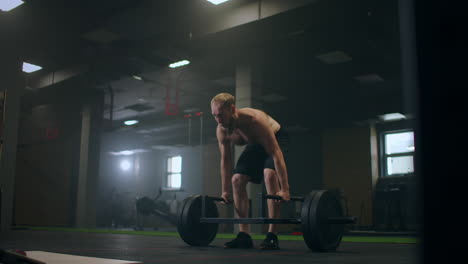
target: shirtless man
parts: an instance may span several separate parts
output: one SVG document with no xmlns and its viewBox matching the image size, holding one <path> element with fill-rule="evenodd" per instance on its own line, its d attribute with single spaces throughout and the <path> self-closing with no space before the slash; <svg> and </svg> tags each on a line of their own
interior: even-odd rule
<svg viewBox="0 0 468 264">
<path fill-rule="evenodd" d="M 247 108 L 237 109 L 235 105 L 235 98 L 231 94 L 221 93 L 212 98 L 211 105 L 212 114 L 218 124 L 216 133 L 221 154 L 221 160 L 222 198 L 228 203 L 232 183 L 235 212 L 238 218 L 248 218 L 249 206 L 246 187 L 248 182 L 260 184 L 263 177 L 268 194 L 281 196 L 285 202 L 290 200 L 290 194 L 287 170 L 282 149 L 288 141 L 287 134 L 281 128 L 280 124 L 264 112 L 253 108 Z M 239 224 L 239 233 L 235 239 L 226 243 L 224 248 L 250 248 L 254 246 L 250 234 L 250 228 L 248 224 Z M 260 246 L 261 249 L 279 249 L 278 240 L 276 234 L 276 225 L 270 224 L 266 238 Z M 278 218 L 280 213 L 279 201 L 268 199 L 268 214 L 270 218 Z M 234 169 L 232 153 L 233 144 L 246 146 Z"/>
</svg>

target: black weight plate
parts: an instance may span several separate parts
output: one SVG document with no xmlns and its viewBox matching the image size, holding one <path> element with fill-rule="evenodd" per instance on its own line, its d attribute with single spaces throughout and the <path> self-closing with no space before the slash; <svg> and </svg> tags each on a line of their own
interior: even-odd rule
<svg viewBox="0 0 468 264">
<path fill-rule="evenodd" d="M 334 251 L 340 245 L 344 229 L 344 224 L 329 224 L 326 220 L 330 217 L 343 217 L 343 211 L 337 196 L 330 191 L 326 190 L 321 190 L 319 191 L 314 191 L 305 199 L 301 213 L 301 223 L 303 232 L 304 240 L 308 247 L 313 251 L 325 252 L 330 251 Z"/>
<path fill-rule="evenodd" d="M 200 223 L 202 200 L 202 196 L 198 195 L 188 197 L 184 201 L 178 216 L 177 229 L 180 236 L 187 244 L 194 246 L 207 246 L 216 236 L 218 229 L 218 224 L 206 223 Z M 215 203 L 207 197 L 205 205 L 205 217 L 218 217 L 218 211 Z"/>
</svg>

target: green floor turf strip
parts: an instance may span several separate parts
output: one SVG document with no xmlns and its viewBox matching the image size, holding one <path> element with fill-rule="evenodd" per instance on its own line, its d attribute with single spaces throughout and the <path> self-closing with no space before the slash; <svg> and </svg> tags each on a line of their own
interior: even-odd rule
<svg viewBox="0 0 468 264">
<path fill-rule="evenodd" d="M 177 232 L 144 231 L 123 230 L 105 229 L 96 229 L 74 228 L 50 227 L 24 227 L 23 229 L 33 230 L 50 231 L 82 232 L 91 233 L 121 234 L 136 235 L 161 236 L 179 236 Z M 342 241 L 345 242 L 372 243 L 388 243 L 409 244 L 413 244 L 418 242 L 417 237 L 397 236 L 354 236 L 343 236 Z M 303 237 L 300 235 L 278 235 L 279 240 L 292 241 L 302 241 Z M 235 238 L 235 234 L 230 234 L 218 233 L 216 238 L 227 239 Z M 252 237 L 255 240 L 264 240 L 265 235 L 254 234 Z"/>
<path fill-rule="evenodd" d="M 342 239 L 343 242 L 351 242 L 372 243 L 389 243 L 408 244 L 413 244 L 418 242 L 417 238 L 413 237 L 403 237 L 383 236 L 344 236 Z"/>
</svg>

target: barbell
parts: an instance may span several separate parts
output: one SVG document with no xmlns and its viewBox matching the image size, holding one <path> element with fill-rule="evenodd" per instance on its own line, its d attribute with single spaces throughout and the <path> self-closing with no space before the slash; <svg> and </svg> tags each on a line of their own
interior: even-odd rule
<svg viewBox="0 0 468 264">
<path fill-rule="evenodd" d="M 265 218 L 266 199 L 271 199 L 282 200 L 280 196 L 260 194 L 259 213 L 260 217 L 254 218 L 219 218 L 218 210 L 215 201 L 225 201 L 219 197 L 195 195 L 187 197 L 183 202 L 178 213 L 177 228 L 179 234 L 183 241 L 192 246 L 206 246 L 210 244 L 216 236 L 218 229 L 219 223 L 244 224 L 301 224 L 304 241 L 309 249 L 313 251 L 322 252 L 335 251 L 341 243 L 345 224 L 351 224 L 356 222 L 356 217 L 344 215 L 340 200 L 336 194 L 329 190 L 316 190 L 303 197 L 291 197 L 291 201 L 295 201 L 302 202 L 302 205 L 300 218 Z"/>
<path fill-rule="evenodd" d="M 156 215 L 166 220 L 172 224 L 177 225 L 176 215 L 172 214 L 169 212 L 169 208 L 164 202 L 158 201 L 156 200 L 158 199 L 152 199 L 145 196 L 146 197 L 138 198 L 136 200 L 136 209 L 138 213 L 143 215 L 146 216 L 152 215 Z"/>
</svg>

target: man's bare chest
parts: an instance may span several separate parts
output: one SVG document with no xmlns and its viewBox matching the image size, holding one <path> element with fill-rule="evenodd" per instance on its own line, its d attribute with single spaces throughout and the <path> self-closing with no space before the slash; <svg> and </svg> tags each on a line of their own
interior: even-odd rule
<svg viewBox="0 0 468 264">
<path fill-rule="evenodd" d="M 253 142 L 252 137 L 253 136 L 250 136 L 246 133 L 244 132 L 239 129 L 235 129 L 231 132 L 233 133 L 228 133 L 228 137 L 230 141 L 236 145 L 245 145 Z"/>
</svg>

